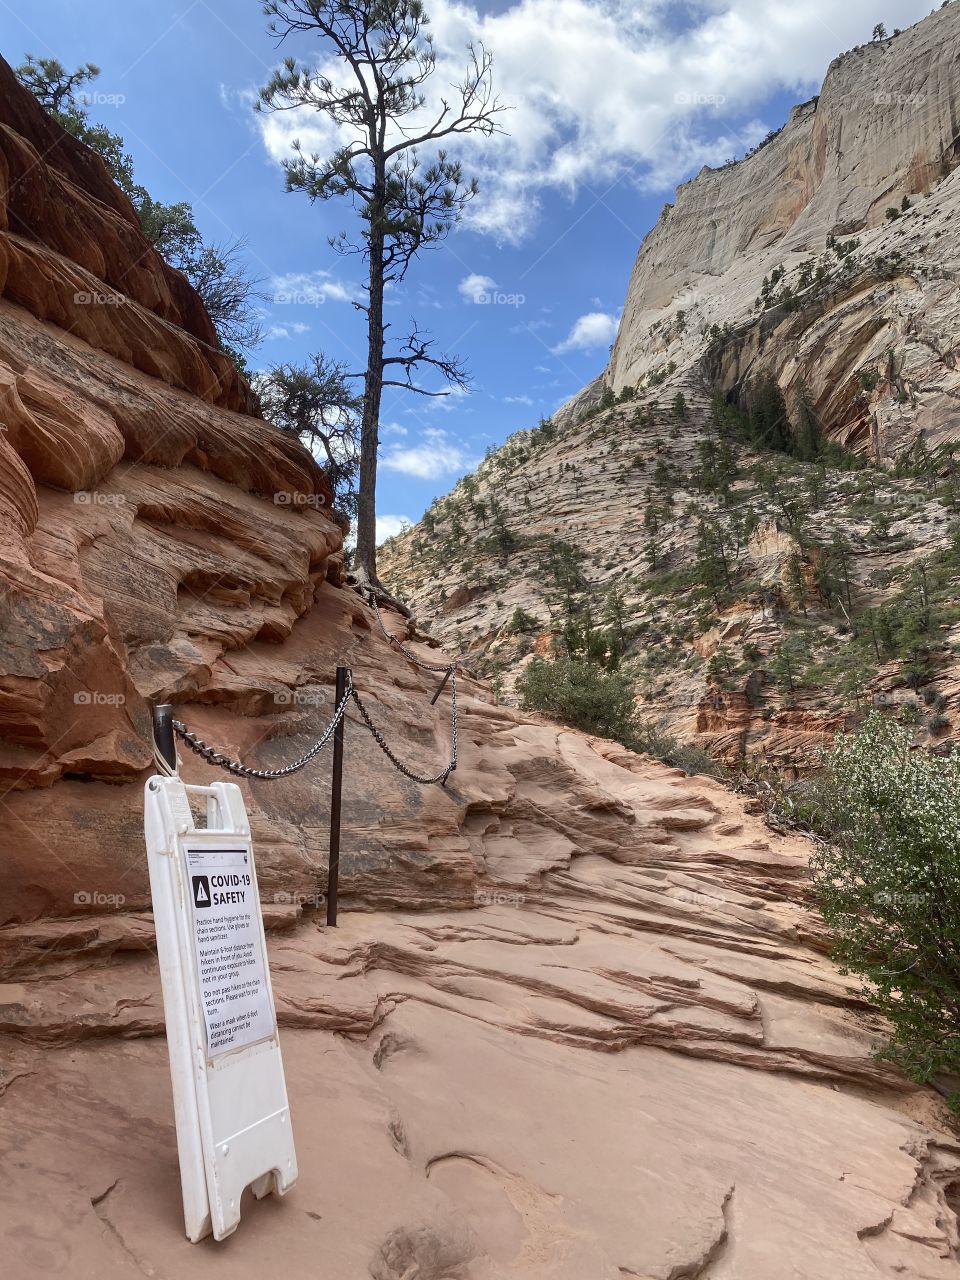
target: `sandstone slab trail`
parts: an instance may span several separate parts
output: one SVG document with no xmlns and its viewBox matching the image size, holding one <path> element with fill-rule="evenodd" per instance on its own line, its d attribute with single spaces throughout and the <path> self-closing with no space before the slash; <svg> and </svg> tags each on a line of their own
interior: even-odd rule
<svg viewBox="0 0 960 1280">
<path fill-rule="evenodd" d="M 201 737 L 254 765 L 270 769 L 300 754 L 330 716 L 335 665 L 346 662 L 377 723 L 416 769 L 436 768 L 450 750 L 446 700 L 429 705 L 438 679 L 415 668 L 375 630 L 369 610 L 342 580 L 342 530 L 322 475 L 306 451 L 254 415 L 245 384 L 218 350 L 196 296 L 150 250 L 97 158 L 60 134 L 0 66 L 0 156 L 12 174 L 0 234 L 0 395 L 0 849 L 0 1258 L 4 1277 L 315 1277 L 385 1280 L 723 1280 L 958 1276 L 960 1152 L 934 1096 L 909 1084 L 871 1055 L 881 1028 L 826 957 L 822 927 L 809 902 L 804 842 L 772 835 L 720 786 L 498 705 L 487 685 L 465 676 L 461 686 L 460 767 L 446 788 L 419 788 L 399 775 L 349 713 L 339 930 L 324 931 L 316 907 L 325 889 L 329 759 L 281 782 L 242 784 L 253 826 L 302 1176 L 293 1195 L 245 1207 L 240 1231 L 223 1245 L 188 1246 L 182 1234 L 174 1129 L 142 832 L 142 782 L 150 774 L 149 703 L 166 699 Z M 200 783 L 214 774 L 187 755 L 184 776 Z"/>
<path fill-rule="evenodd" d="M 954 1187 L 960 1178 L 960 1146 L 939 1129 L 933 1101 L 870 1058 L 875 1028 L 868 1012 L 822 955 L 818 922 L 804 903 L 805 853 L 798 841 L 769 838 L 721 787 L 514 716 L 492 716 L 477 702 L 469 716 L 477 776 L 498 775 L 507 792 L 500 815 L 476 806 L 464 824 L 465 853 L 477 876 L 472 910 L 347 911 L 335 933 L 295 906 L 268 907 L 271 959 L 301 1170 L 299 1186 L 283 1202 L 250 1203 L 237 1235 L 224 1245 L 189 1246 L 181 1236 L 179 1190 L 156 961 L 148 915 L 53 921 L 3 931 L 24 949 L 9 951 L 0 1012 L 5 1064 L 0 1124 L 8 1174 L 2 1190 L 5 1252 L 15 1275 L 259 1276 L 282 1255 L 288 1274 L 346 1277 L 707 1277 L 950 1276 L 958 1274 Z M 381 867 L 384 881 L 405 874 L 400 858 Z"/>
</svg>

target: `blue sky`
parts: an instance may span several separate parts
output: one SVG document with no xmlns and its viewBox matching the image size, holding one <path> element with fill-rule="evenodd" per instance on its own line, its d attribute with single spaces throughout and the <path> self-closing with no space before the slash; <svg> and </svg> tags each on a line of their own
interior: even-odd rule
<svg viewBox="0 0 960 1280">
<path fill-rule="evenodd" d="M 838 13 L 832 0 L 705 0 L 698 4 L 675 0 L 524 0 L 475 6 L 427 0 L 439 51 L 438 84 L 457 79 L 467 41 L 481 38 L 494 53 L 497 88 L 513 109 L 503 118 L 509 137 L 461 148 L 467 169 L 480 175 L 482 191 L 466 224 L 415 266 L 401 292 L 391 298 L 387 316 L 399 332 L 412 318 L 467 362 L 475 384 L 470 394 L 432 401 L 398 391 L 385 395 L 379 507 L 386 532 L 402 517 L 415 519 L 491 446 L 545 416 L 599 372 L 605 362 L 638 245 L 679 181 L 752 145 L 816 89 L 833 55 L 868 38 L 875 22 L 905 27 L 930 9 L 911 0 L 849 0 Z M 192 201 L 197 223 L 208 240 L 246 238 L 249 263 L 265 280 L 267 340 L 251 362 L 260 368 L 322 350 L 358 368 L 363 347 L 362 318 L 349 303 L 361 282 L 362 266 L 331 251 L 327 237 L 356 225 L 348 208 L 285 193 L 279 163 L 293 135 L 322 148 L 330 137 L 314 120 L 255 116 L 251 98 L 280 58 L 256 0 L 163 0 L 134 6 L 114 0 L 44 0 L 22 16 L 0 0 L 1 52 L 14 65 L 28 53 L 101 66 L 90 114 L 125 138 L 140 180 L 158 199 Z M 322 52 L 306 40 L 283 49 L 309 61 Z"/>
</svg>

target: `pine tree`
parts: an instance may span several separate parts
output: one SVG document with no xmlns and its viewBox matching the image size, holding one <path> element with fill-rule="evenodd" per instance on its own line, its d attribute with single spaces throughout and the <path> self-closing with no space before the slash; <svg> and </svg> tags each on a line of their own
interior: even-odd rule
<svg viewBox="0 0 960 1280">
<path fill-rule="evenodd" d="M 320 354 L 312 356 L 309 365 L 278 364 L 253 381 L 263 418 L 300 439 L 323 464 L 338 509 L 350 515 L 355 510 L 358 461 L 358 401 L 347 383 L 344 367 Z"/>
<path fill-rule="evenodd" d="M 808 656 L 806 640 L 801 635 L 788 635 L 775 652 L 771 662 L 771 669 L 778 682 L 791 693 L 795 692 L 800 683 L 803 668 Z"/>
<path fill-rule="evenodd" d="M 710 592 L 716 605 L 720 606 L 722 589 L 728 589 L 732 586 L 724 532 L 716 522 L 701 520 L 698 528 L 697 545 L 697 553 L 694 567 L 697 578 Z"/>
<path fill-rule="evenodd" d="M 436 57 L 422 0 L 266 0 L 264 11 L 271 19 L 270 30 L 279 42 L 291 37 L 314 36 L 321 42 L 320 71 L 289 56 L 260 93 L 259 110 L 286 111 L 310 107 L 336 128 L 337 141 L 329 156 L 309 155 L 295 142 L 293 157 L 284 163 L 287 190 L 304 192 L 312 202 L 344 197 L 360 214 L 360 237 L 352 243 L 342 234 L 333 243 L 340 252 L 362 254 L 368 268 L 364 311 L 368 331 L 365 367 L 354 372 L 363 385 L 355 567 L 362 582 L 386 597 L 376 573 L 376 489 L 381 397 L 387 385 L 425 395 L 436 395 L 414 381 L 426 369 L 458 388 L 469 385 L 465 368 L 456 357 L 438 353 L 432 340 L 413 322 L 406 338 L 387 355 L 388 327 L 384 321 L 385 289 L 400 285 L 422 250 L 443 241 L 479 187 L 445 151 L 445 142 L 470 133 L 488 137 L 498 131 L 501 106 L 492 93 L 492 56 L 481 47 L 470 47 L 464 80 L 445 96 L 434 120 L 421 126 L 425 87 L 436 69 Z M 329 73 L 331 55 L 338 71 Z"/>
<path fill-rule="evenodd" d="M 613 587 L 607 594 L 604 604 L 603 620 L 612 630 L 618 657 L 625 652 L 627 643 L 626 620 L 626 607 L 623 592 L 619 587 Z"/>
<path fill-rule="evenodd" d="M 804 461 L 813 461 L 820 454 L 822 442 L 822 428 L 814 407 L 812 395 L 807 384 L 803 383 L 800 389 L 797 405 L 797 418 L 795 440 L 795 452 L 797 457 Z"/>
<path fill-rule="evenodd" d="M 805 617 L 807 614 L 806 598 L 807 592 L 807 584 L 805 574 L 805 561 L 799 550 L 795 550 L 788 557 L 784 567 L 784 583 L 788 599 L 793 608 L 801 608 Z"/>
<path fill-rule="evenodd" d="M 769 449 L 784 452 L 790 452 L 794 443 L 792 430 L 783 394 L 775 377 L 770 373 L 756 380 L 747 391 L 748 408 L 747 422 L 750 435 L 756 442 Z"/>
<path fill-rule="evenodd" d="M 818 579 L 818 587 L 828 602 L 837 594 L 844 601 L 848 615 L 852 613 L 851 565 L 852 553 L 850 543 L 840 531 L 834 531 L 830 542 L 824 550 L 821 561 L 821 573 Z"/>
</svg>

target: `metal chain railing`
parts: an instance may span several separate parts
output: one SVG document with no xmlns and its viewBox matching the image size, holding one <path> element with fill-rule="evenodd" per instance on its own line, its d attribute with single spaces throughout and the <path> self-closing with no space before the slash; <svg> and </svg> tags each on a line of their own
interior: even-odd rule
<svg viewBox="0 0 960 1280">
<path fill-rule="evenodd" d="M 258 780 L 274 780 L 292 775 L 316 757 L 332 737 L 334 742 L 331 781 L 330 835 L 326 895 L 326 920 L 329 927 L 337 925 L 339 882 L 342 781 L 346 711 L 352 699 L 363 723 L 395 768 L 408 779 L 422 785 L 445 784 L 458 765 L 457 664 L 430 664 L 421 660 L 387 632 L 375 596 L 371 593 L 370 601 L 384 636 L 410 661 L 423 670 L 445 674 L 432 699 L 434 704 L 449 680 L 451 688 L 451 753 L 448 763 L 435 775 L 418 774 L 396 755 L 375 723 L 354 685 L 351 669 L 337 665 L 334 716 L 317 741 L 298 760 L 276 769 L 256 769 L 224 754 L 203 741 L 182 722 L 173 718 L 171 704 L 154 706 L 154 754 L 158 772 L 167 777 L 178 778 L 180 762 L 176 747 L 176 737 L 180 737 L 193 751 L 211 764 L 237 776 Z"/>
<path fill-rule="evenodd" d="M 435 703 L 449 680 L 451 687 L 451 756 L 447 765 L 436 775 L 430 777 L 417 774 L 396 757 L 375 725 L 357 693 L 353 689 L 353 697 L 365 723 L 380 747 L 399 771 L 412 780 L 425 785 L 436 783 L 445 784 L 458 765 L 458 727 L 456 679 L 457 663 L 443 664 L 433 664 L 424 661 L 403 645 L 399 639 L 387 631 L 380 611 L 375 592 L 371 589 L 368 593 L 368 601 L 373 610 L 380 630 L 386 640 L 416 666 L 423 670 L 438 673 L 444 673 L 444 677 L 430 702 Z"/>
<path fill-rule="evenodd" d="M 374 723 L 355 688 L 351 688 L 351 695 L 365 724 L 378 744 L 396 768 L 410 780 L 425 785 L 437 783 L 445 785 L 450 775 L 456 770 L 458 758 L 458 739 L 456 673 L 450 672 L 451 690 L 451 755 L 448 763 L 440 772 L 432 776 L 418 774 L 400 760 L 394 753 Z"/>
<path fill-rule="evenodd" d="M 256 769 L 224 755 L 204 742 L 181 721 L 174 719 L 172 725 L 174 731 L 192 750 L 210 763 L 238 776 L 262 780 L 273 780 L 291 775 L 299 770 L 316 757 L 330 739 L 345 714 L 346 708 L 353 693 L 352 678 L 348 671 L 347 678 L 347 691 L 336 708 L 333 718 L 315 744 L 302 756 L 290 764 L 274 770 Z"/>
<path fill-rule="evenodd" d="M 445 784 L 457 767 L 458 751 L 457 663 L 435 664 L 424 662 L 387 631 L 374 594 L 370 592 L 369 600 L 383 636 L 410 661 L 423 670 L 444 674 L 444 678 L 432 700 L 434 704 L 449 680 L 451 691 L 451 753 L 448 763 L 435 775 L 419 774 L 395 754 L 378 728 L 353 683 L 352 673 L 347 669 L 345 690 L 332 719 L 314 745 L 298 759 L 277 769 L 256 769 L 220 752 L 202 740 L 181 721 L 173 718 L 169 722 L 174 733 L 188 745 L 192 751 L 211 764 L 237 776 L 260 780 L 273 780 L 289 776 L 301 769 L 318 755 L 330 739 L 345 716 L 348 703 L 353 700 L 365 726 L 396 769 L 410 780 L 422 785 Z M 175 773 L 175 769 L 166 762 L 161 752 L 154 752 L 162 772 Z"/>
<path fill-rule="evenodd" d="M 380 612 L 375 593 L 371 590 L 369 594 L 369 601 L 374 611 L 380 629 L 385 638 L 410 660 L 414 664 L 422 669 L 434 672 L 454 673 L 458 664 L 456 662 L 449 664 L 433 664 L 425 662 L 419 658 L 408 649 L 394 636 L 387 631 Z"/>
</svg>

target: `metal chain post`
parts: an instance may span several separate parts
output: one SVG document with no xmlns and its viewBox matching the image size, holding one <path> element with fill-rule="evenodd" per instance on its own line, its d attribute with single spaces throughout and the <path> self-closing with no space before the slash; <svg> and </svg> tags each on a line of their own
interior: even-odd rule
<svg viewBox="0 0 960 1280">
<path fill-rule="evenodd" d="M 446 784 L 458 763 L 457 663 L 433 664 L 422 661 L 386 630 L 375 596 L 371 591 L 370 600 L 383 635 L 412 663 L 423 670 L 443 673 L 443 679 L 430 702 L 435 704 L 449 681 L 451 696 L 451 754 L 448 763 L 434 776 L 419 774 L 398 758 L 375 723 L 353 684 L 352 671 L 347 667 L 338 665 L 336 672 L 334 716 L 314 745 L 298 759 L 277 769 L 256 769 L 225 755 L 206 743 L 173 716 L 170 703 L 154 707 L 154 750 L 159 772 L 177 776 L 178 762 L 175 737 L 179 736 L 198 755 L 209 763 L 237 776 L 258 780 L 274 780 L 292 775 L 316 757 L 332 736 L 334 743 L 331 782 L 331 798 L 326 920 L 329 926 L 337 925 L 340 849 L 344 732 L 347 704 L 353 701 L 365 726 L 396 769 L 408 779 L 421 785 Z"/>
<path fill-rule="evenodd" d="M 171 704 L 160 704 L 155 707 L 153 713 L 154 753 L 158 770 L 169 776 L 176 776 L 178 769 L 177 753 L 173 726 L 174 724 Z"/>
<path fill-rule="evenodd" d="M 326 924 L 334 928 L 337 924 L 342 784 L 345 716 L 340 714 L 336 721 L 331 778 L 330 836 L 329 843 Z M 335 708 L 343 706 L 349 695 L 348 689 L 352 690 L 351 671 L 343 665 L 336 668 Z"/>
</svg>

